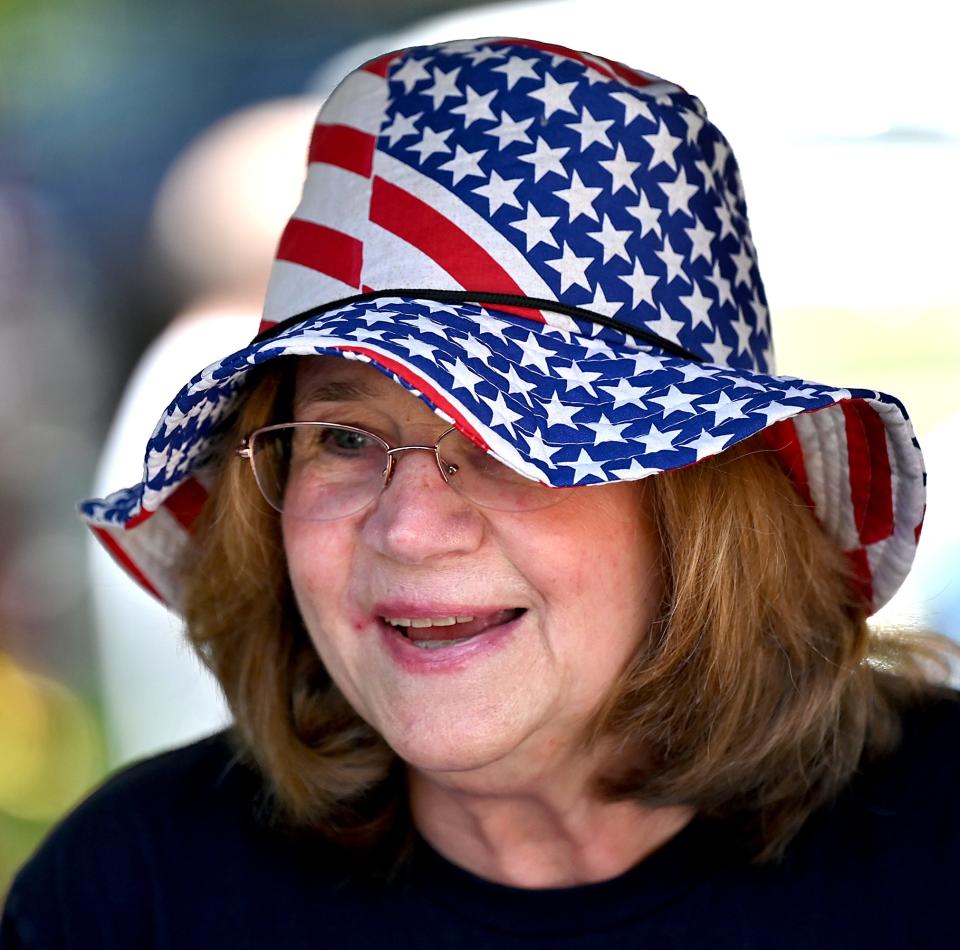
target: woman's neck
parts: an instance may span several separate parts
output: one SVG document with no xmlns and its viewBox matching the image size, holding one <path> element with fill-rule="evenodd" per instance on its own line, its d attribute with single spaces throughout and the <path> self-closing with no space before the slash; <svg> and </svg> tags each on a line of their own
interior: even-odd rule
<svg viewBox="0 0 960 950">
<path fill-rule="evenodd" d="M 604 802 L 598 799 L 590 775 L 539 777 L 537 781 L 523 784 L 490 781 L 489 776 L 439 775 L 411 769 L 409 778 L 411 810 L 418 832 L 439 852 L 454 863 L 485 879 L 520 888 L 552 888 L 573 886 L 611 879 L 638 863 L 679 832 L 692 818 L 693 810 L 683 805 L 652 809 L 633 802 Z"/>
</svg>

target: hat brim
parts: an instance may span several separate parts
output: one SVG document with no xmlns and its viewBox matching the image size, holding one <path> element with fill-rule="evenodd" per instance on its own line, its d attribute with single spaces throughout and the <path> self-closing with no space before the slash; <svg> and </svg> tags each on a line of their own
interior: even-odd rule
<svg viewBox="0 0 960 950">
<path fill-rule="evenodd" d="M 925 502 L 922 457 L 905 410 L 896 398 L 872 390 L 844 388 L 681 359 L 640 344 L 618 331 L 568 319 L 552 326 L 489 307 L 401 298 L 382 298 L 347 305 L 298 322 L 207 367 L 184 387 L 161 418 L 148 445 L 142 482 L 131 489 L 81 503 L 81 515 L 128 571 L 152 593 L 174 606 L 180 601 L 176 568 L 193 520 L 205 498 L 211 460 L 218 451 L 226 425 L 242 399 L 249 370 L 277 357 L 323 355 L 363 360 L 399 382 L 505 464 L 531 478 L 556 487 L 583 486 L 638 479 L 689 465 L 724 451 L 758 432 L 767 431 L 800 493 L 833 540 L 853 558 L 868 601 L 877 609 L 897 589 L 912 559 Z"/>
</svg>

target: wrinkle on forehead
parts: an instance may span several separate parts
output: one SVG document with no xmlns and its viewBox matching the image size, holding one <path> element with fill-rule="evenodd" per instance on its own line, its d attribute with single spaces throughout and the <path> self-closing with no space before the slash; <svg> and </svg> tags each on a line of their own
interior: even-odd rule
<svg viewBox="0 0 960 950">
<path fill-rule="evenodd" d="M 376 390 L 377 378 L 364 379 L 365 374 L 353 363 L 336 357 L 321 357 L 302 360 L 297 368 L 294 407 L 300 409 L 319 403 L 347 402 L 377 399 L 379 394 Z"/>
<path fill-rule="evenodd" d="M 329 380 L 318 379 L 304 385 L 302 388 L 298 385 L 295 401 L 296 408 L 303 408 L 317 403 L 336 402 L 343 402 L 375 399 L 376 395 L 372 390 L 356 383 L 344 380 Z"/>
<path fill-rule="evenodd" d="M 313 411 L 319 407 L 355 403 L 376 404 L 379 409 L 406 416 L 413 411 L 417 416 L 421 412 L 433 417 L 432 410 L 413 393 L 374 367 L 361 362 L 334 357 L 319 356 L 302 359 L 297 368 L 293 410 L 296 415 Z"/>
</svg>

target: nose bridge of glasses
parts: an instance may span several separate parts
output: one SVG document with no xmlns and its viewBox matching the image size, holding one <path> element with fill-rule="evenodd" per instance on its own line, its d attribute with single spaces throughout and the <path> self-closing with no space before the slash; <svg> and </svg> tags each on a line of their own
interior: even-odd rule
<svg viewBox="0 0 960 950">
<path fill-rule="evenodd" d="M 392 480 L 397 460 L 396 456 L 402 453 L 412 451 L 425 451 L 432 454 L 436 463 L 445 482 L 449 482 L 449 476 L 456 472 L 457 467 L 445 465 L 439 453 L 439 440 L 436 444 L 414 445 L 403 445 L 387 449 L 388 463 L 384 486 L 389 485 Z"/>
</svg>

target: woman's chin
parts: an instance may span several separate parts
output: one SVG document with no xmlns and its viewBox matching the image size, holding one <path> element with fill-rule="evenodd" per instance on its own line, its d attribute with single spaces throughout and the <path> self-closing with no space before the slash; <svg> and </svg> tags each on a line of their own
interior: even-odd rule
<svg viewBox="0 0 960 950">
<path fill-rule="evenodd" d="M 488 736 L 452 729 L 443 729 L 441 735 L 427 733 L 400 737 L 386 736 L 388 742 L 397 754 L 413 770 L 424 773 L 480 773 L 490 771 L 505 760 L 517 747 L 518 743 L 506 741 L 502 734 Z"/>
</svg>

